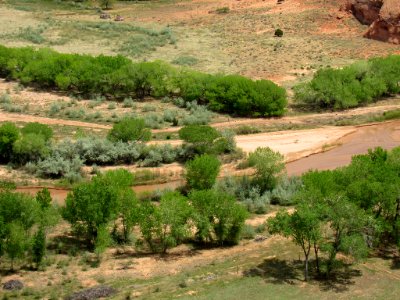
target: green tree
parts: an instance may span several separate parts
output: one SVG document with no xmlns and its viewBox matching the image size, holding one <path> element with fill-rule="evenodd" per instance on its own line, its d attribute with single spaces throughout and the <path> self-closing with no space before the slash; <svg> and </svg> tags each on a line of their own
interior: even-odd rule
<svg viewBox="0 0 400 300">
<path fill-rule="evenodd" d="M 324 240 L 321 245 L 321 250 L 328 253 L 327 265 L 326 265 L 328 278 L 335 266 L 337 253 L 342 252 L 348 254 L 357 259 L 363 258 L 368 255 L 368 248 L 362 234 L 367 231 L 367 225 L 372 226 L 372 224 L 364 211 L 349 201 L 345 197 L 338 195 L 326 199 L 323 208 L 323 216 L 325 216 L 325 221 L 329 228 L 323 232 L 323 236 Z"/>
<path fill-rule="evenodd" d="M 53 136 L 53 130 L 47 125 L 36 122 L 32 122 L 27 124 L 21 129 L 22 134 L 25 135 L 31 134 L 42 135 L 44 139 L 46 142 L 50 140 Z"/>
<path fill-rule="evenodd" d="M 100 263 L 103 254 L 111 243 L 112 241 L 107 227 L 105 224 L 101 224 L 103 225 L 100 225 L 97 231 L 97 235 L 95 241 L 94 248 L 95 246 L 94 251 L 97 257 L 97 259 Z"/>
<path fill-rule="evenodd" d="M 46 237 L 44 229 L 41 226 L 39 229 L 33 237 L 32 248 L 32 253 L 33 261 L 36 265 L 36 268 L 38 268 L 42 261 L 45 255 L 46 251 Z"/>
<path fill-rule="evenodd" d="M 146 141 L 150 140 L 151 136 L 151 131 L 147 128 L 143 119 L 124 118 L 113 126 L 108 135 L 108 139 L 115 142 L 118 141 L 126 142 L 133 141 Z"/>
<path fill-rule="evenodd" d="M 273 218 L 269 218 L 267 222 L 269 231 L 272 234 L 279 234 L 292 239 L 296 245 L 299 245 L 302 249 L 305 257 L 304 264 L 305 265 L 304 272 L 305 281 L 308 281 L 309 277 L 309 256 L 312 248 L 314 247 L 317 260 L 318 257 L 317 246 L 321 238 L 321 223 L 320 216 L 315 208 L 304 202 L 303 205 L 296 207 L 296 211 L 290 215 L 287 211 L 281 211 Z"/>
<path fill-rule="evenodd" d="M 237 244 L 239 241 L 241 232 L 247 217 L 247 211 L 243 206 L 237 203 L 235 197 L 226 193 L 214 190 L 195 190 L 190 193 L 189 197 L 195 210 L 195 226 L 197 230 L 196 236 L 199 241 L 206 243 L 210 243 L 214 242 L 214 236 L 218 245 L 231 244 Z"/>
<path fill-rule="evenodd" d="M 13 144 L 17 141 L 20 135 L 20 131 L 19 130 L 14 124 L 10 122 L 6 122 L 0 126 L 0 160 L 3 162 L 8 162 L 10 159 L 12 155 Z"/>
<path fill-rule="evenodd" d="M 260 147 L 256 149 L 256 151 L 250 154 L 248 160 L 249 165 L 255 168 L 256 172 L 254 181 L 259 187 L 262 192 L 274 189 L 279 181 L 285 173 L 285 167 L 284 158 L 279 152 L 275 152 L 269 148 L 262 148 Z"/>
<path fill-rule="evenodd" d="M 157 206 L 148 201 L 145 201 L 140 204 L 140 214 L 139 223 L 142 235 L 144 239 L 152 251 L 166 253 L 168 249 L 174 247 L 184 241 L 190 234 L 189 220 L 192 216 L 192 210 L 186 198 L 177 192 L 170 192 L 163 195 L 160 201 L 160 205 Z"/>
<path fill-rule="evenodd" d="M 46 209 L 50 207 L 51 205 L 52 199 L 49 191 L 47 188 L 43 188 L 43 189 L 37 192 L 36 196 L 36 200 L 40 205 L 42 209 Z"/>
<path fill-rule="evenodd" d="M 161 242 L 162 252 L 166 253 L 168 249 L 176 246 L 184 241 L 190 234 L 190 227 L 188 221 L 193 216 L 192 209 L 189 204 L 187 198 L 176 192 L 171 192 L 163 195 L 160 201 L 159 212 L 162 226 L 159 238 Z"/>
<path fill-rule="evenodd" d="M 4 249 L 7 255 L 11 261 L 11 270 L 14 270 L 14 264 L 15 260 L 19 258 L 23 258 L 27 247 L 27 238 L 26 233 L 23 226 L 16 222 L 8 224 L 8 233 L 7 237 L 5 241 Z"/>
<path fill-rule="evenodd" d="M 100 0 L 100 4 L 102 8 L 107 10 L 112 8 L 115 2 L 115 0 Z"/>
<path fill-rule="evenodd" d="M 137 224 L 139 220 L 139 202 L 133 190 L 129 188 L 125 188 L 120 191 L 118 202 L 118 209 L 122 227 L 122 241 L 125 243 L 129 241 L 129 236 L 132 230 L 133 226 Z"/>
<path fill-rule="evenodd" d="M 130 181 L 126 179 L 122 179 L 114 174 L 125 174 L 125 171 L 118 171 L 110 171 L 105 174 L 101 174 L 94 176 L 90 182 L 77 185 L 68 195 L 66 200 L 66 204 L 62 211 L 62 215 L 64 219 L 71 223 L 74 228 L 85 233 L 87 241 L 90 245 L 94 245 L 100 226 L 104 226 L 114 219 L 118 216 L 118 204 L 122 189 L 126 188 L 125 184 Z"/>
<path fill-rule="evenodd" d="M 220 170 L 220 163 L 217 157 L 206 154 L 196 157 L 191 161 L 186 164 L 186 178 L 188 186 L 193 189 L 203 190 L 204 189 L 210 189 L 215 183 Z"/>
<path fill-rule="evenodd" d="M 197 154 L 212 153 L 213 151 L 213 142 L 221 136 L 217 130 L 212 127 L 204 125 L 189 125 L 184 127 L 179 130 L 179 137 L 191 146 Z"/>
<path fill-rule="evenodd" d="M 13 148 L 13 160 L 20 164 L 24 164 L 28 162 L 32 162 L 37 161 L 46 157 L 50 154 L 50 150 L 45 140 L 43 135 L 39 134 L 30 133 L 25 135 L 14 143 Z"/>
</svg>

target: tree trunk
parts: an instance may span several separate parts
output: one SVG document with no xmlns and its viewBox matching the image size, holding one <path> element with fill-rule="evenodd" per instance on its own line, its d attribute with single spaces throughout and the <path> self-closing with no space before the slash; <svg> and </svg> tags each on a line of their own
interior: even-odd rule
<svg viewBox="0 0 400 300">
<path fill-rule="evenodd" d="M 316 269 L 319 276 L 320 273 L 319 257 L 318 255 L 319 249 L 316 243 L 314 241 L 314 248 L 316 263 Z"/>
<path fill-rule="evenodd" d="M 305 281 L 308 281 L 308 271 L 309 259 L 308 254 L 305 258 Z"/>
<path fill-rule="evenodd" d="M 307 248 L 306 248 L 304 244 L 303 249 L 305 257 L 305 269 L 304 273 L 305 281 L 308 281 L 308 270 L 309 260 L 309 256 L 311 248 L 311 243 L 308 243 Z"/>
</svg>

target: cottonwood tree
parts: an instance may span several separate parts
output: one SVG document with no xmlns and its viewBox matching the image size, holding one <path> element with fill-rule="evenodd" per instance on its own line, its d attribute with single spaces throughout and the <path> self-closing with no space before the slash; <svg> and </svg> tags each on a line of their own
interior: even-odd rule
<svg viewBox="0 0 400 300">
<path fill-rule="evenodd" d="M 188 186 L 192 189 L 202 190 L 206 189 L 210 189 L 215 183 L 217 177 L 219 173 L 221 164 L 217 157 L 206 154 L 195 157 L 192 161 L 189 161 L 186 165 L 186 178 Z"/>
<path fill-rule="evenodd" d="M 312 248 L 315 247 L 321 238 L 321 222 L 320 217 L 314 208 L 308 204 L 304 203 L 300 206 L 296 207 L 296 211 L 290 215 L 287 211 L 281 211 L 273 218 L 268 219 L 268 229 L 271 234 L 279 234 L 292 239 L 296 245 L 298 245 L 302 248 L 304 255 L 304 275 L 305 281 L 309 281 L 309 258 Z"/>
<path fill-rule="evenodd" d="M 258 185 L 262 193 L 263 192 L 275 188 L 277 184 L 282 177 L 285 173 L 285 168 L 284 157 L 278 152 L 276 152 L 269 148 L 258 147 L 255 152 L 250 153 L 248 160 L 249 165 L 255 168 L 256 172 L 254 180 L 255 184 Z"/>
</svg>

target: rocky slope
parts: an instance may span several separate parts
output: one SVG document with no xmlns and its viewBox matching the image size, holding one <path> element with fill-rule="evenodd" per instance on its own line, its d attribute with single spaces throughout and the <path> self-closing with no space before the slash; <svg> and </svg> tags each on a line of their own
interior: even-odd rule
<svg viewBox="0 0 400 300">
<path fill-rule="evenodd" d="M 349 4 L 350 9 L 356 18 L 363 24 L 370 25 L 369 30 L 365 33 L 365 37 L 373 39 L 396 44 L 400 44 L 400 0 L 351 0 Z"/>
</svg>

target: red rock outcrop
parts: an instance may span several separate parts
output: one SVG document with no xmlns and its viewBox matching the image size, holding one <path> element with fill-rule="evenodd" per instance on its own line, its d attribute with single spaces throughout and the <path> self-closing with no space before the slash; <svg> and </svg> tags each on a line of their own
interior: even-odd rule
<svg viewBox="0 0 400 300">
<path fill-rule="evenodd" d="M 350 5 L 350 9 L 358 20 L 362 23 L 370 26 L 364 36 L 373 39 L 396 44 L 400 44 L 400 0 L 351 0 Z"/>
<path fill-rule="evenodd" d="M 363 24 L 366 25 L 370 25 L 376 20 L 379 18 L 379 14 L 381 9 L 383 5 L 383 0 L 351 0 L 350 3 L 350 8 L 355 17 Z"/>
</svg>

